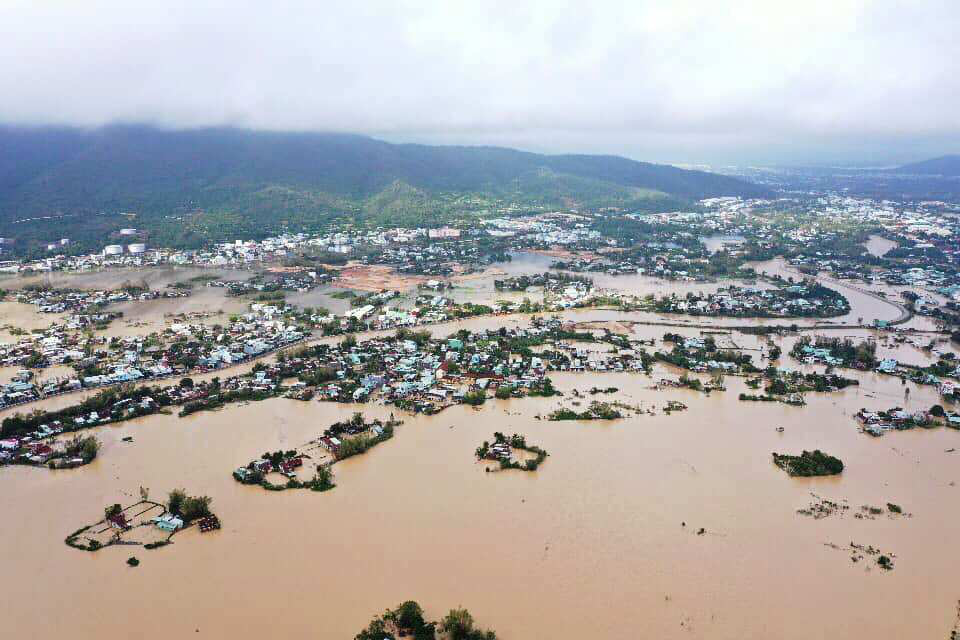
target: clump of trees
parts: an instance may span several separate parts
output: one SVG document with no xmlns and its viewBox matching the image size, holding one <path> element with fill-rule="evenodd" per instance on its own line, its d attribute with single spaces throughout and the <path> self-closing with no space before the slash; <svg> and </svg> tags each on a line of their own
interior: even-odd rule
<svg viewBox="0 0 960 640">
<path fill-rule="evenodd" d="M 334 473 L 332 469 L 329 465 L 318 465 L 315 476 L 306 486 L 312 490 L 320 492 L 332 489 L 336 486 L 334 480 Z"/>
<path fill-rule="evenodd" d="M 463 608 L 452 609 L 444 618 L 441 622 L 441 626 L 444 632 L 448 634 L 450 640 L 496 640 L 496 634 L 492 631 L 481 630 L 475 627 L 475 623 L 473 618 L 469 611 Z"/>
<path fill-rule="evenodd" d="M 503 432 L 494 432 L 494 445 L 501 445 L 505 444 L 514 449 L 522 450 L 535 454 L 535 458 L 525 460 L 523 463 L 512 459 L 512 457 L 499 457 L 493 454 L 490 441 L 486 441 L 474 451 L 478 459 L 490 458 L 499 460 L 500 469 L 519 469 L 527 471 L 535 471 L 548 455 L 547 451 L 535 445 L 528 444 L 524 436 L 520 434 L 514 434 L 508 438 Z"/>
<path fill-rule="evenodd" d="M 416 601 L 406 601 L 372 620 L 368 626 L 355 636 L 355 640 L 392 640 L 397 637 L 410 637 L 414 640 L 436 640 L 438 631 L 448 640 L 496 640 L 497 636 L 494 632 L 477 628 L 471 614 L 464 608 L 452 609 L 439 623 L 426 620 L 422 607 Z"/>
<path fill-rule="evenodd" d="M 64 450 L 66 455 L 70 457 L 77 457 L 82 458 L 85 464 L 89 463 L 95 459 L 101 447 L 100 441 L 95 436 L 87 436 L 85 437 L 77 436 L 67 442 Z"/>
<path fill-rule="evenodd" d="M 337 454 L 337 459 L 340 460 L 356 455 L 364 453 L 374 446 L 393 437 L 394 433 L 394 428 L 392 424 L 388 422 L 382 426 L 382 432 L 378 435 L 372 435 L 365 433 L 360 434 L 354 437 L 348 438 L 342 440 Z"/>
<path fill-rule="evenodd" d="M 463 403 L 473 406 L 478 406 L 486 402 L 486 395 L 484 391 L 478 389 L 466 392 L 463 397 Z"/>
<path fill-rule="evenodd" d="M 613 420 L 623 418 L 623 414 L 611 404 L 602 402 L 593 401 L 586 410 L 580 412 L 567 408 L 558 409 L 550 413 L 548 417 L 549 421 L 578 420 Z"/>
<path fill-rule="evenodd" d="M 175 489 L 168 495 L 167 509 L 170 513 L 183 519 L 185 523 L 189 523 L 199 518 L 205 517 L 211 514 L 210 507 L 213 499 L 208 496 L 189 496 L 184 489 Z"/>
<path fill-rule="evenodd" d="M 773 460 L 776 465 L 792 476 L 804 477 L 834 475 L 841 473 L 845 466 L 840 459 L 817 450 L 813 451 L 803 451 L 801 455 L 797 456 L 773 453 Z"/>
</svg>

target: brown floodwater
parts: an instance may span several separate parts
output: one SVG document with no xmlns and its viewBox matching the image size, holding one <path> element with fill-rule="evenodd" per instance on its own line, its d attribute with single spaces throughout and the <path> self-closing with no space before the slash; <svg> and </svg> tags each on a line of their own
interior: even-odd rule
<svg viewBox="0 0 960 640">
<path fill-rule="evenodd" d="M 891 250 L 899 246 L 897 242 L 877 235 L 870 235 L 864 245 L 864 246 L 870 254 L 878 257 L 882 257 Z"/>
<path fill-rule="evenodd" d="M 174 637 L 274 637 L 286 634 L 349 639 L 377 612 L 413 597 L 435 618 L 454 606 L 468 606 L 480 623 L 506 638 L 864 638 L 948 638 L 960 592 L 953 541 L 960 531 L 956 500 L 960 433 L 944 428 L 891 433 L 875 440 L 858 432 L 853 414 L 862 407 L 924 409 L 940 401 L 934 390 L 871 373 L 844 372 L 862 384 L 837 394 L 807 394 L 807 407 L 737 401 L 744 381 L 727 376 L 728 391 L 707 396 L 682 389 L 650 390 L 654 377 L 625 374 L 552 374 L 559 389 L 617 386 L 619 393 L 594 398 L 657 408 L 674 398 L 690 406 L 682 413 L 634 416 L 614 423 L 537 420 L 559 406 L 573 407 L 574 397 L 491 401 L 478 410 L 458 406 L 433 417 L 405 416 L 393 439 L 335 467 L 338 487 L 329 493 L 269 492 L 237 484 L 230 471 L 267 450 L 296 448 L 359 409 L 368 417 L 389 417 L 391 407 L 271 400 L 183 418 L 159 415 L 93 430 L 104 443 L 100 458 L 88 467 L 59 472 L 23 467 L 0 468 L 0 507 L 7 523 L 0 534 L 0 598 L 10 612 L 4 627 L 15 638 Z M 137 501 L 141 485 L 157 500 L 176 487 L 210 495 L 225 527 L 215 534 L 186 531 L 161 550 L 114 546 L 91 555 L 63 545 L 65 535 L 102 517 L 104 505 Z M 523 433 L 552 454 L 537 472 L 484 473 L 472 451 L 496 431 Z M 629 323 L 677 320 L 671 316 L 586 309 L 562 314 L 587 326 L 629 329 L 635 338 L 660 338 L 666 330 L 696 336 L 701 330 Z M 845 460 L 846 471 L 836 478 L 792 479 L 771 464 L 770 453 L 820 448 Z M 876 330 L 830 328 L 823 335 L 881 339 L 880 355 L 927 363 L 918 344 L 893 344 Z M 526 325 L 525 316 L 479 317 L 429 328 L 440 336 L 456 330 Z M 896 554 L 894 571 L 885 573 L 870 559 L 854 564 L 841 548 L 853 541 Z M 812 500 L 811 493 L 851 504 L 846 516 L 815 520 L 795 514 Z M 897 316 L 895 305 L 847 292 L 855 309 L 849 316 Z M 852 517 L 862 504 L 881 505 L 900 503 L 910 518 L 863 520 Z M 767 338 L 733 332 L 715 336 L 723 345 L 744 348 L 758 360 Z M 624 276 L 602 286 L 646 291 L 643 277 Z M 471 282 L 473 298 L 493 297 L 492 275 Z M 43 400 L 43 408 L 66 407 L 91 392 Z M 543 271 L 541 263 L 513 261 L 510 274 Z M 715 326 L 752 324 L 738 319 L 694 319 Z M 772 337 L 786 354 L 797 337 Z M 811 371 L 822 368 L 801 366 L 784 355 L 779 365 Z M 164 314 L 148 306 L 143 322 L 157 322 Z M 670 292 L 676 284 L 651 280 L 649 285 Z M 125 565 L 130 554 L 142 560 L 135 570 Z"/>
<path fill-rule="evenodd" d="M 156 416 L 95 430 L 104 443 L 100 459 L 86 468 L 58 472 L 22 467 L 0 468 L 0 508 L 8 517 L 0 539 L 0 597 L 12 613 L 5 625 L 13 637 L 125 637 L 166 638 L 198 633 L 210 637 L 274 637 L 290 634 L 349 639 L 377 612 L 406 598 L 418 599 L 435 618 L 453 606 L 468 606 L 478 620 L 505 638 L 810 638 L 946 638 L 960 593 L 955 577 L 960 567 L 952 542 L 960 530 L 956 493 L 958 433 L 944 428 L 893 433 L 875 440 L 859 433 L 851 414 L 862 406 L 921 408 L 937 401 L 930 388 L 915 388 L 906 404 L 899 380 L 858 373 L 863 386 L 832 395 L 808 395 L 808 407 L 738 402 L 743 381 L 727 377 L 728 391 L 707 396 L 684 390 L 652 391 L 650 377 L 625 374 L 553 374 L 559 388 L 584 390 L 599 384 L 621 388 L 617 399 L 647 407 L 678 399 L 690 406 L 686 412 L 638 416 L 612 423 L 556 422 L 535 419 L 574 398 L 491 401 L 478 410 L 459 406 L 432 417 L 406 417 L 393 439 L 336 467 L 337 489 L 320 495 L 305 490 L 273 493 L 233 482 L 230 471 L 263 451 L 302 445 L 331 423 L 362 409 L 368 417 L 388 417 L 390 407 L 339 405 L 276 399 L 188 417 Z M 169 547 L 153 551 L 115 546 L 90 555 L 63 545 L 66 534 L 101 517 L 104 505 L 135 500 L 142 485 L 157 499 L 175 486 L 212 496 L 225 529 L 212 535 L 186 531 Z M 496 430 L 523 433 L 552 454 L 537 472 L 484 473 L 471 452 Z M 819 447 L 843 459 L 847 468 L 839 478 L 794 480 L 772 465 L 769 452 L 794 452 Z M 871 544 L 896 555 L 892 573 L 824 545 Z M 813 521 L 794 512 L 810 503 L 812 492 L 852 506 L 846 516 Z M 863 504 L 900 503 L 912 518 L 859 520 L 851 514 Z M 142 560 L 135 570 L 124 564 L 130 554 Z"/>
</svg>

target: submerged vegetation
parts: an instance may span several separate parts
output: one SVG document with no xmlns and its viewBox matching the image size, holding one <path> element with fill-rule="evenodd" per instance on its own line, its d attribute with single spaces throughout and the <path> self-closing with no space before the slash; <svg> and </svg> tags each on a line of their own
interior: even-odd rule
<svg viewBox="0 0 960 640">
<path fill-rule="evenodd" d="M 566 408 L 561 408 L 549 413 L 548 420 L 553 421 L 578 420 L 614 420 L 623 418 L 624 416 L 613 404 L 604 402 L 594 401 L 584 411 L 578 412 L 572 409 Z"/>
<path fill-rule="evenodd" d="M 544 449 L 527 443 L 524 435 L 514 434 L 509 438 L 500 432 L 495 432 L 493 444 L 485 440 L 476 450 L 475 454 L 478 460 L 498 460 L 500 470 L 513 469 L 518 469 L 526 471 L 535 471 L 549 455 Z M 533 453 L 535 457 L 522 461 L 514 460 L 514 449 Z"/>
<path fill-rule="evenodd" d="M 477 628 L 472 615 L 464 608 L 453 609 L 439 622 L 427 621 L 421 606 L 416 601 L 406 601 L 393 609 L 389 609 L 383 614 L 374 618 L 367 627 L 355 636 L 354 640 L 395 640 L 402 637 L 409 637 L 416 640 L 497 640 L 495 632 Z"/>
<path fill-rule="evenodd" d="M 776 465 L 792 476 L 808 477 L 815 476 L 823 476 L 840 474 L 844 468 L 843 462 L 839 459 L 824 453 L 819 450 L 803 451 L 801 455 L 797 456 L 773 453 L 773 460 Z"/>
</svg>

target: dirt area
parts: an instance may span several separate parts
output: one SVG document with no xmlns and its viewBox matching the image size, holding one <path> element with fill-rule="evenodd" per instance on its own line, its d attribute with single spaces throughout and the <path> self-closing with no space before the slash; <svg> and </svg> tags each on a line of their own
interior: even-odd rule
<svg viewBox="0 0 960 640">
<path fill-rule="evenodd" d="M 456 275 L 449 279 L 454 285 L 466 283 L 493 277 L 502 277 L 507 275 L 507 272 L 501 269 L 495 268 L 489 268 L 482 271 L 466 274 Z"/>
<path fill-rule="evenodd" d="M 384 290 L 404 290 L 413 288 L 431 278 L 423 276 L 400 275 L 390 266 L 349 264 L 340 270 L 332 283 L 336 286 L 356 290 L 374 292 Z"/>
<path fill-rule="evenodd" d="M 270 265 L 264 268 L 264 272 L 277 274 L 286 273 L 300 273 L 310 270 L 305 267 L 297 266 Z"/>
<path fill-rule="evenodd" d="M 530 253 L 557 258 L 568 259 L 568 260 L 581 258 L 586 259 L 593 259 L 598 256 L 593 252 L 583 251 L 572 251 L 558 247 L 554 247 L 550 249 L 530 249 L 525 251 Z"/>
<path fill-rule="evenodd" d="M 594 321 L 590 322 L 579 322 L 574 325 L 577 331 L 586 331 L 609 330 L 614 333 L 625 334 L 630 334 L 633 330 L 633 324 L 628 321 Z"/>
</svg>

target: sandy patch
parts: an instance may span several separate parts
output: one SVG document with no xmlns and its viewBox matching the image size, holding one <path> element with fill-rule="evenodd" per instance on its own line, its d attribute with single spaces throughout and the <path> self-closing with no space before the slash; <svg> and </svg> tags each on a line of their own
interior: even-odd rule
<svg viewBox="0 0 960 640">
<path fill-rule="evenodd" d="M 593 259 L 598 256 L 593 252 L 585 251 L 572 251 L 555 246 L 550 249 L 533 249 L 525 250 L 526 252 L 550 257 L 568 259 L 576 259 L 580 258 L 587 259 Z"/>
<path fill-rule="evenodd" d="M 347 265 L 339 271 L 333 282 L 335 286 L 349 289 L 374 292 L 384 290 L 404 290 L 414 288 L 419 284 L 427 281 L 431 278 L 423 276 L 403 275 L 399 274 L 391 267 L 379 265 Z"/>
</svg>

